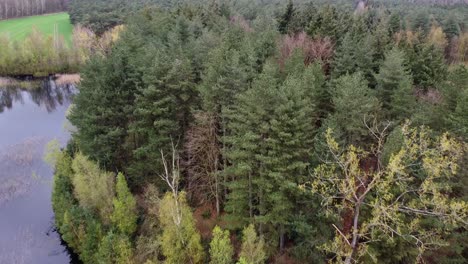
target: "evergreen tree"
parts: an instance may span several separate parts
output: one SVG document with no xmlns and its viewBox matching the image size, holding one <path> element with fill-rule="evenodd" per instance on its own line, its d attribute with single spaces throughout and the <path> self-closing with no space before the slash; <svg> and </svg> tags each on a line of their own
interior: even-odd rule
<svg viewBox="0 0 468 264">
<path fill-rule="evenodd" d="M 267 69 L 246 93 L 241 95 L 231 117 L 231 128 L 234 134 L 229 139 L 229 143 L 233 146 L 228 155 L 233 166 L 229 169 L 236 175 L 236 181 L 231 187 L 231 191 L 226 208 L 232 215 L 245 219 L 254 217 L 261 223 L 270 228 L 270 236 L 279 238 L 279 249 L 283 249 L 285 237 L 290 227 L 291 217 L 295 211 L 294 206 L 295 194 L 293 186 L 299 185 L 308 165 L 307 158 L 310 154 L 310 145 L 312 141 L 315 121 L 313 117 L 315 108 L 308 92 L 307 82 L 303 82 L 302 76 L 290 75 L 283 85 L 275 87 L 274 69 Z M 255 195 L 253 190 L 257 190 Z"/>
<path fill-rule="evenodd" d="M 128 154 L 123 143 L 128 138 L 127 129 L 129 122 L 129 118 L 132 112 L 134 96 L 138 81 L 134 76 L 133 70 L 129 61 L 129 55 L 123 46 L 115 47 L 110 55 L 106 58 L 97 57 L 90 60 L 81 72 L 80 93 L 78 93 L 74 99 L 74 106 L 68 118 L 77 129 L 74 137 L 82 152 L 92 159 L 99 161 L 100 165 L 112 169 L 116 167 L 122 168 Z"/>
<path fill-rule="evenodd" d="M 385 54 L 385 60 L 381 66 L 379 72 L 376 76 L 377 84 L 377 94 L 382 104 L 382 108 L 391 114 L 392 118 L 399 117 L 401 119 L 408 118 L 413 111 L 414 103 L 414 97 L 412 89 L 412 78 L 405 66 L 405 62 L 404 53 L 396 48 L 394 48 Z"/>
<path fill-rule="evenodd" d="M 429 18 L 428 14 L 424 11 L 419 11 L 415 16 L 412 23 L 412 28 L 414 31 L 418 31 L 424 36 L 428 33 L 430 26 L 429 22 Z"/>
<path fill-rule="evenodd" d="M 117 174 L 116 191 L 116 196 L 113 200 L 113 204 L 114 208 L 111 218 L 114 226 L 122 233 L 131 236 L 135 231 L 137 226 L 137 222 L 136 201 L 128 188 L 127 183 L 125 177 L 122 173 Z"/>
<path fill-rule="evenodd" d="M 372 39 L 370 35 L 366 34 L 363 38 L 352 35 L 348 32 L 343 39 L 343 40 L 336 52 L 335 58 L 332 64 L 333 71 L 332 72 L 332 77 L 337 78 L 346 74 L 352 74 L 357 72 L 361 72 L 368 82 L 371 87 L 375 87 L 374 72 L 375 65 L 374 60 L 375 54 L 372 45 Z"/>
<path fill-rule="evenodd" d="M 434 45 L 418 44 L 407 54 L 408 63 L 416 86 L 420 86 L 424 88 L 432 87 L 442 81 L 446 77 L 447 67 L 444 62 L 444 58 L 441 50 L 437 49 Z"/>
<path fill-rule="evenodd" d="M 278 29 L 281 34 L 287 34 L 289 29 L 289 25 L 291 22 L 295 14 L 295 12 L 293 2 L 292 0 L 289 0 L 288 4 L 284 13 L 279 19 L 278 24 Z"/>
<path fill-rule="evenodd" d="M 461 29 L 460 31 L 460 26 L 457 22 L 453 16 L 449 16 L 449 18 L 445 21 L 443 25 L 444 31 L 448 39 L 452 39 L 452 38 L 460 35 Z"/>
<path fill-rule="evenodd" d="M 320 8 L 317 15 L 316 19 L 312 20 L 308 26 L 307 33 L 312 36 L 319 36 L 324 37 L 328 36 L 336 43 L 340 43 L 347 29 L 348 15 L 347 13 L 340 13 L 335 6 L 331 5 L 327 5 Z"/>
<path fill-rule="evenodd" d="M 213 237 L 210 243 L 210 263 L 215 264 L 229 264 L 233 262 L 232 258 L 234 253 L 234 250 L 230 240 L 229 233 L 227 230 L 223 231 L 220 227 L 216 226 L 213 230 Z"/>
<path fill-rule="evenodd" d="M 396 33 L 398 33 L 401 29 L 401 21 L 400 23 L 401 17 L 396 13 L 392 13 L 390 16 L 388 26 L 388 30 L 391 36 L 392 36 Z"/>
<path fill-rule="evenodd" d="M 345 75 L 336 80 L 335 86 L 332 95 L 332 100 L 334 105 L 335 111 L 331 117 L 341 128 L 346 133 L 344 134 L 346 142 L 351 143 L 355 143 L 362 142 L 363 138 L 367 135 L 368 131 L 364 123 L 365 119 L 376 115 L 380 108 L 380 104 L 374 94 L 374 91 L 367 86 L 367 82 L 359 72 L 352 75 Z"/>
<path fill-rule="evenodd" d="M 182 139 L 191 118 L 191 108 L 196 103 L 195 76 L 193 67 L 188 57 L 190 49 L 185 48 L 191 41 L 191 33 L 184 21 L 178 21 L 172 30 L 168 32 L 162 29 L 160 33 L 168 38 L 168 43 L 149 45 L 148 50 L 145 54 L 149 61 L 143 72 L 143 84 L 136 93 L 134 108 L 135 121 L 131 124 L 131 130 L 134 134 L 135 140 L 132 163 L 128 171 L 136 183 L 141 184 L 150 179 L 162 169 L 159 163 L 153 161 L 160 160 L 160 151 L 168 152 L 168 147 L 172 141 L 177 142 Z"/>
<path fill-rule="evenodd" d="M 239 260 L 238 264 L 261 264 L 265 263 L 267 257 L 265 252 L 264 245 L 264 241 L 262 237 L 258 237 L 254 227 L 251 223 L 250 225 L 246 227 L 243 231 L 241 251 L 239 255 Z"/>
<path fill-rule="evenodd" d="M 467 139 L 468 131 L 468 89 L 466 89 L 461 92 L 462 93 L 458 96 L 457 105 L 454 112 L 453 113 L 449 115 L 449 122 L 451 123 L 453 131 Z"/>
</svg>

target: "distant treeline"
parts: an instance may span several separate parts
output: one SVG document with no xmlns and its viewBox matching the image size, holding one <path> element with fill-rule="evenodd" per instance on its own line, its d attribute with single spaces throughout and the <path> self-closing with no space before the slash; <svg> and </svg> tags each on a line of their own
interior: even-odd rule
<svg viewBox="0 0 468 264">
<path fill-rule="evenodd" d="M 70 18 L 73 24 L 79 24 L 91 29 L 99 35 L 103 33 L 108 29 L 120 24 L 124 24 L 124 18 L 134 11 L 139 9 L 145 6 L 157 4 L 164 6 L 165 3 L 174 2 L 170 0 L 134 0 L 130 1 L 126 0 L 71 0 L 69 6 L 68 11 L 70 15 Z"/>
<path fill-rule="evenodd" d="M 6 36 L 0 36 L 0 72 L 0 76 L 11 76 L 26 75 L 43 76 L 55 73 L 75 73 L 79 71 L 79 67 L 83 64 L 93 55 L 102 55 L 108 52 L 112 43 L 116 40 L 122 27 L 115 27 L 98 38 L 91 30 L 78 26 L 73 30 L 72 45 L 67 45 L 62 37 L 47 36 L 35 29 L 25 40 L 19 41 L 12 41 Z"/>
<path fill-rule="evenodd" d="M 64 11 L 66 10 L 69 0 L 2 0 L 0 3 L 0 20 L 27 16 L 38 15 L 57 12 Z"/>
</svg>

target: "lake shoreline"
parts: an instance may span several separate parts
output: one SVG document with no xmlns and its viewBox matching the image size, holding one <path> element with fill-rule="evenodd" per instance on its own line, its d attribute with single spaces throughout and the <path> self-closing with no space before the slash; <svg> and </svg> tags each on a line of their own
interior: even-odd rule
<svg viewBox="0 0 468 264">
<path fill-rule="evenodd" d="M 28 89 L 34 89 L 38 87 L 38 82 L 42 82 L 46 79 L 50 79 L 54 80 L 57 85 L 68 85 L 72 84 L 75 85 L 79 83 L 81 78 L 79 73 L 75 74 L 62 73 L 58 74 L 51 74 L 47 76 L 42 77 L 38 77 L 31 75 L 6 76 L 0 76 L 0 87 L 7 88 L 17 88 L 30 90 Z"/>
</svg>

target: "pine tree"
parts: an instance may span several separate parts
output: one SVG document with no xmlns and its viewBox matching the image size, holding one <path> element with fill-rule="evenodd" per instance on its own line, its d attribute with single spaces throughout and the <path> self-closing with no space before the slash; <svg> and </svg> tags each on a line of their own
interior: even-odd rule
<svg viewBox="0 0 468 264">
<path fill-rule="evenodd" d="M 276 86 L 274 66 L 270 66 L 253 85 L 252 89 L 241 95 L 238 103 L 231 116 L 231 128 L 233 133 L 229 140 L 232 147 L 227 154 L 233 166 L 228 170 L 236 176 L 235 180 L 230 187 L 231 191 L 226 208 L 230 215 L 244 221 L 253 217 L 269 228 L 272 239 L 278 237 L 280 251 L 284 246 L 284 240 L 291 222 L 291 216 L 295 211 L 295 193 L 293 187 L 300 183 L 308 165 L 307 158 L 310 154 L 310 145 L 312 140 L 316 118 L 313 118 L 315 106 L 312 104 L 309 83 L 303 80 L 302 74 L 289 76 L 283 85 Z"/>
<path fill-rule="evenodd" d="M 210 259 L 211 257 L 210 264 L 229 264 L 233 262 L 232 258 L 234 253 L 234 250 L 229 237 L 229 231 L 225 230 L 224 232 L 220 227 L 216 226 L 213 230 L 213 237 L 210 243 Z"/>
<path fill-rule="evenodd" d="M 83 69 L 81 73 L 80 92 L 74 97 L 74 106 L 68 118 L 77 129 L 74 137 L 82 152 L 93 160 L 97 160 L 105 168 L 113 168 L 117 167 L 121 169 L 126 158 L 129 154 L 124 143 L 128 135 L 127 128 L 130 121 L 129 118 L 133 110 L 133 102 L 138 80 L 138 76 L 134 76 L 134 70 L 129 62 L 129 54 L 122 45 L 114 48 L 112 54 L 105 58 L 97 57 L 91 59 Z"/>
<path fill-rule="evenodd" d="M 404 53 L 396 48 L 394 48 L 385 54 L 385 60 L 381 66 L 379 72 L 376 76 L 377 84 L 377 94 L 382 104 L 382 108 L 392 115 L 393 118 L 398 117 L 402 119 L 408 118 L 413 111 L 414 103 L 414 97 L 412 89 L 412 78 L 405 66 L 405 57 Z"/>
<path fill-rule="evenodd" d="M 243 231 L 241 251 L 239 255 L 239 260 L 238 264 L 261 264 L 265 263 L 267 257 L 265 251 L 264 247 L 265 243 L 262 237 L 258 237 L 254 227 L 251 223 L 251 225 L 247 226 Z"/>
<path fill-rule="evenodd" d="M 160 150 L 167 152 L 167 146 L 170 145 L 171 140 L 178 141 L 183 135 L 187 128 L 190 117 L 189 110 L 194 101 L 193 94 L 195 90 L 194 81 L 193 70 L 189 61 L 185 57 L 180 58 L 163 47 L 157 46 L 151 52 L 154 59 L 153 65 L 147 69 L 143 77 L 144 85 L 136 94 L 134 115 L 136 120 L 131 124 L 131 131 L 135 134 L 136 140 L 136 144 L 134 152 L 134 158 L 129 169 L 130 175 L 138 175 L 139 179 L 133 179 L 140 184 L 154 176 L 161 168 L 158 162 L 154 162 L 160 159 Z"/>
<path fill-rule="evenodd" d="M 120 172 L 117 176 L 116 189 L 116 196 L 113 200 L 113 204 L 114 208 L 111 218 L 114 226 L 123 234 L 130 236 L 134 233 L 137 227 L 137 223 L 136 201 L 129 189 L 124 175 Z"/>
</svg>

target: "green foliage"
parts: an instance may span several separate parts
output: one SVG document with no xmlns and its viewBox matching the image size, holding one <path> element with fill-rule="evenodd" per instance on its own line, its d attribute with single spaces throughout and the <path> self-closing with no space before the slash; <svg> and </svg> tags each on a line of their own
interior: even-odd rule
<svg viewBox="0 0 468 264">
<path fill-rule="evenodd" d="M 322 205 L 330 215 L 339 216 L 351 209 L 354 225 L 348 232 L 335 226 L 338 231 L 333 242 L 325 244 L 323 248 L 336 254 L 338 258 L 346 258 L 347 264 L 352 259 L 367 255 L 377 261 L 377 256 L 371 251 L 376 249 L 372 245 L 377 238 L 391 244 L 395 243 L 395 236 L 409 243 L 414 242 L 420 255 L 426 250 L 445 244 L 441 239 L 446 231 L 465 225 L 468 208 L 466 201 L 450 198 L 444 193 L 451 190 L 447 183 L 456 175 L 458 168 L 457 164 L 463 153 L 462 146 L 447 134 L 434 138 L 429 137 L 430 131 L 423 129 L 411 129 L 407 124 L 401 128 L 404 139 L 401 149 L 391 156 L 387 166 L 382 166 L 364 171 L 360 163 L 369 158 L 369 153 L 351 145 L 344 151 L 331 135 L 331 131 L 326 132 L 329 149 L 333 154 L 333 162 L 324 163 L 316 168 L 311 185 L 313 191 L 323 197 Z M 360 243 L 367 241 L 370 243 L 364 246 Z M 358 184 L 367 180 L 367 184 Z M 418 230 L 417 235 L 412 230 Z"/>
<path fill-rule="evenodd" d="M 268 234 L 272 241 L 277 241 L 276 236 L 282 241 L 289 230 L 291 219 L 298 210 L 295 206 L 295 199 L 299 199 L 295 194 L 294 189 L 304 178 L 308 165 L 307 158 L 310 154 L 310 144 L 314 130 L 314 123 L 317 119 L 314 112 L 315 107 L 310 96 L 310 82 L 314 68 L 307 69 L 307 74 L 290 75 L 283 84 L 278 84 L 276 65 L 267 64 L 258 79 L 253 82 L 252 88 L 239 96 L 237 105 L 229 115 L 231 135 L 225 139 L 231 147 L 226 154 L 232 166 L 228 168 L 228 172 L 234 176 L 234 180 L 228 184 L 230 191 L 225 209 L 229 212 L 228 218 L 234 226 L 244 225 L 254 218 L 269 228 Z M 284 245 L 280 242 L 280 249 Z"/>
<path fill-rule="evenodd" d="M 426 35 L 429 31 L 430 27 L 429 20 L 429 16 L 425 11 L 421 11 L 417 13 L 412 22 L 412 29 L 415 31 L 419 31 L 421 34 Z"/>
<path fill-rule="evenodd" d="M 228 230 L 223 231 L 220 227 L 216 226 L 213 230 L 213 237 L 210 243 L 210 263 L 215 264 L 229 264 L 233 262 L 234 249 L 231 243 Z"/>
<path fill-rule="evenodd" d="M 377 86 L 377 94 L 384 110 L 388 111 L 393 118 L 402 119 L 408 118 L 413 113 L 415 104 L 415 98 L 412 86 L 412 80 L 411 76 L 406 69 L 405 64 L 404 53 L 396 48 L 394 48 L 385 55 L 385 60 L 381 66 L 379 72 L 376 76 Z"/>
<path fill-rule="evenodd" d="M 344 37 L 341 44 L 337 47 L 335 58 L 332 64 L 332 75 L 335 79 L 346 74 L 352 74 L 360 71 L 372 87 L 375 85 L 374 74 L 374 52 L 372 45 L 372 38 L 369 34 L 363 37 L 347 33 Z"/>
<path fill-rule="evenodd" d="M 73 173 L 72 180 L 74 188 L 74 194 L 80 205 L 84 208 L 97 212 L 101 219 L 105 223 L 109 223 L 113 208 L 112 201 L 114 197 L 114 177 L 113 173 L 106 172 L 101 170 L 96 163 L 90 161 L 87 157 L 80 153 L 77 153 L 72 163 Z"/>
<path fill-rule="evenodd" d="M 397 14 L 395 13 L 391 14 L 391 15 L 389 19 L 389 24 L 388 26 L 389 32 L 393 37 L 393 35 L 401 30 L 401 17 Z"/>
<path fill-rule="evenodd" d="M 0 42 L 2 45 L 2 50 L 0 53 L 0 75 L 32 75 L 38 77 L 48 76 L 50 74 L 76 72 L 81 63 L 75 59 L 75 52 L 72 48 L 67 46 L 63 37 L 47 36 L 33 27 L 32 32 L 23 40 L 14 41 L 9 39 L 9 37 L 0 35 Z"/>
<path fill-rule="evenodd" d="M 349 143 L 354 143 L 363 142 L 363 139 L 369 134 L 364 122 L 371 119 L 372 116 L 375 116 L 380 109 L 380 105 L 374 91 L 367 86 L 367 83 L 362 74 L 358 73 L 351 75 L 345 75 L 337 79 L 332 94 L 332 100 L 335 111 L 330 118 L 337 124 L 344 133 L 345 140 Z"/>
<path fill-rule="evenodd" d="M 293 1 L 291 0 L 289 0 L 288 4 L 284 13 L 278 20 L 278 30 L 281 34 L 285 34 L 288 33 L 289 25 L 291 22 L 295 14 L 295 10 L 294 8 Z"/>
<path fill-rule="evenodd" d="M 241 251 L 239 255 L 239 260 L 238 264 L 261 264 L 265 263 L 267 257 L 266 256 L 264 246 L 264 242 L 263 237 L 258 237 L 254 227 L 251 223 L 250 225 L 246 227 L 243 231 Z"/>
<path fill-rule="evenodd" d="M 83 70 L 81 74 L 80 91 L 74 99 L 74 106 L 68 117 L 72 124 L 77 128 L 77 132 L 74 137 L 81 151 L 92 159 L 98 161 L 100 165 L 106 168 L 118 168 L 122 167 L 122 161 L 127 158 L 126 145 L 121 142 L 125 142 L 128 135 L 127 129 L 130 115 L 133 111 L 133 102 L 137 86 L 139 80 L 131 65 L 128 50 L 124 47 L 120 46 L 115 48 L 113 53 L 105 59 L 100 57 L 92 58 Z"/>
<path fill-rule="evenodd" d="M 190 208 L 187 204 L 185 192 L 181 192 L 175 199 L 172 193 L 166 193 L 160 204 L 159 217 L 163 231 L 161 239 L 162 243 L 161 245 L 163 254 L 166 258 L 166 263 L 174 264 L 181 263 L 202 263 L 204 259 L 204 254 L 200 236 L 195 227 L 195 222 Z"/>
<path fill-rule="evenodd" d="M 58 156 L 55 163 L 55 171 L 52 190 L 52 207 L 55 214 L 55 225 L 60 229 L 64 222 L 65 212 L 71 208 L 74 204 L 76 202 L 73 196 L 73 187 L 71 177 L 74 175 L 71 168 L 72 164 L 72 158 L 65 152 L 59 152 Z"/>
<path fill-rule="evenodd" d="M 397 154 L 403 146 L 404 140 L 403 133 L 400 126 L 393 129 L 393 130 L 388 136 L 385 143 L 383 147 L 382 155 L 381 160 L 382 158 L 383 165 L 387 166 L 392 156 Z"/>
<path fill-rule="evenodd" d="M 129 239 L 126 235 L 122 234 L 117 234 L 111 231 L 102 239 L 99 245 L 99 250 L 97 253 L 97 263 L 108 264 L 106 263 L 125 264 L 129 264 L 133 263 L 132 259 L 133 255 L 133 251 L 131 243 Z"/>
<path fill-rule="evenodd" d="M 325 5 L 319 9 L 317 14 L 310 22 L 306 30 L 308 34 L 312 36 L 316 36 L 329 37 L 337 43 L 340 43 L 347 30 L 347 23 L 349 18 L 347 12 L 340 12 L 335 6 L 331 5 Z"/>
<path fill-rule="evenodd" d="M 137 227 L 137 220 L 136 201 L 129 189 L 124 175 L 120 172 L 117 176 L 116 189 L 116 196 L 113 200 L 113 211 L 111 217 L 112 222 L 115 227 L 123 234 L 131 236 L 135 231 Z"/>
<path fill-rule="evenodd" d="M 43 158 L 45 162 L 49 164 L 49 166 L 54 167 L 55 167 L 56 164 L 61 155 L 60 148 L 60 142 L 56 139 L 49 141 L 46 146 L 45 153 Z"/>
<path fill-rule="evenodd" d="M 414 9 L 379 1 L 369 2 L 355 13 L 351 4 L 340 1 L 309 4 L 299 1 L 289 2 L 287 9 L 273 1 L 232 1 L 184 2 L 171 9 L 172 1 L 160 9 L 145 8 L 126 20 L 126 30 L 114 47 L 99 58 L 92 58 L 83 69 L 82 79 L 70 119 L 77 129 L 73 136 L 79 151 L 71 167 L 72 158 L 58 156 L 53 200 L 60 231 L 84 261 L 94 263 L 206 263 L 232 263 L 233 250 L 228 232 L 215 227 L 207 258 L 197 228 L 202 230 L 214 220 L 201 209 L 197 225 L 189 205 L 204 206 L 213 201 L 234 233 L 247 226 L 238 263 L 263 263 L 285 253 L 297 263 L 322 263 L 328 261 L 403 263 L 415 262 L 418 256 L 437 261 L 463 261 L 464 229 L 459 220 L 465 219 L 466 203 L 464 177 L 466 169 L 457 163 L 463 148 L 443 131 L 450 130 L 463 139 L 467 133 L 467 74 L 463 67 L 447 67 L 442 49 L 429 45 L 435 40 L 405 29 L 406 20 L 425 28 L 425 18 L 414 16 Z M 139 8 L 140 1 L 109 0 L 108 10 L 101 10 L 104 1 L 73 1 L 72 18 L 100 28 L 122 23 L 125 14 Z M 170 186 L 172 192 L 160 197 L 169 187 L 157 180 L 165 169 L 159 161 L 171 152 L 172 142 L 181 156 L 180 165 L 181 189 Z M 456 8 L 425 7 L 420 10 L 436 25 L 454 13 L 456 22 L 462 17 Z M 451 41 L 446 53 L 463 52 L 463 42 L 447 26 Z M 400 124 L 405 118 L 436 131 L 414 130 Z M 332 52 L 336 46 L 335 56 L 321 65 L 313 59 Z M 125 173 L 118 175 L 116 187 L 102 169 Z M 310 36 L 297 34 L 277 45 L 281 34 L 296 34 L 305 29 Z M 138 194 L 139 216 L 130 190 Z M 299 186 L 311 187 L 315 192 L 301 192 Z M 257 224 L 263 236 L 257 237 L 253 224 Z M 359 212 L 357 226 L 353 227 L 354 212 Z M 279 31 L 274 22 L 279 17 Z M 312 178 L 307 176 L 317 166 Z"/>
<path fill-rule="evenodd" d="M 408 63 L 415 85 L 424 88 L 432 87 L 441 82 L 446 76 L 447 70 L 447 66 L 445 65 L 443 56 L 442 52 L 433 45 L 425 44 L 418 44 L 411 49 L 407 51 L 407 59 Z"/>
</svg>

